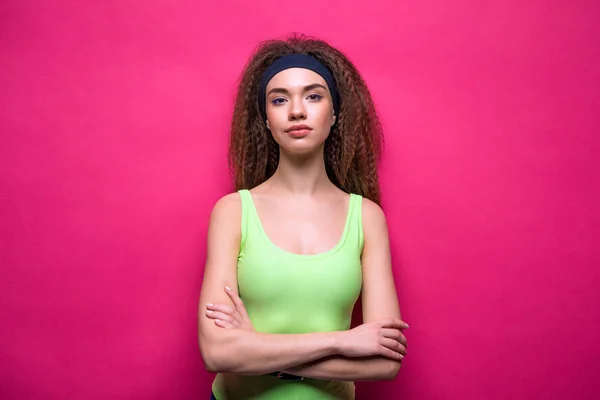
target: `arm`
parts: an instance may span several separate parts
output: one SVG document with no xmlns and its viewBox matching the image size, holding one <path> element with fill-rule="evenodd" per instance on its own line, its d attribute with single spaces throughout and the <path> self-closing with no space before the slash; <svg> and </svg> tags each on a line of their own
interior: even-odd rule
<svg viewBox="0 0 600 400">
<path fill-rule="evenodd" d="M 237 289 L 237 259 L 241 236 L 241 200 L 236 192 L 220 199 L 212 210 L 208 231 L 207 256 L 200 298 L 199 333 L 199 345 L 206 368 L 212 372 L 224 372 L 244 374 L 265 374 L 339 353 L 337 332 L 281 335 L 268 334 L 240 329 L 223 329 L 215 325 L 213 321 L 204 316 L 205 305 L 210 302 L 234 305 L 223 290 L 226 284 Z"/>
<path fill-rule="evenodd" d="M 400 318 L 400 314 L 392 270 L 387 226 L 384 213 L 379 206 L 371 201 L 363 199 L 363 227 L 365 242 L 362 256 L 363 280 L 362 307 L 364 324 L 384 317 Z M 401 366 L 401 361 L 379 356 L 359 358 L 348 358 L 341 356 L 335 355 L 322 359 L 287 369 L 283 371 L 295 375 L 320 379 L 353 381 L 370 380 L 388 380 L 395 379 Z M 401 343 L 406 344 L 406 340 L 402 334 L 400 338 Z"/>
</svg>

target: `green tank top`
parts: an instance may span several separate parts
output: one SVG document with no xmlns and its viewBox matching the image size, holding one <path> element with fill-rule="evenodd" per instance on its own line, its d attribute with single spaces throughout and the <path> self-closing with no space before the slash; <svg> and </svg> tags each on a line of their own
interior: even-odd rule
<svg viewBox="0 0 600 400">
<path fill-rule="evenodd" d="M 313 255 L 301 255 L 288 252 L 273 244 L 263 229 L 249 190 L 240 190 L 242 208 L 241 237 L 237 268 L 238 289 L 256 331 L 277 334 L 292 334 L 346 330 L 350 328 L 352 311 L 361 290 L 362 282 L 361 254 L 363 246 L 362 213 L 362 196 L 351 194 L 343 235 L 337 245 L 328 251 Z M 218 400 L 280 400 L 284 399 L 313 400 L 354 399 L 354 382 L 317 380 L 308 378 L 300 381 L 283 381 L 272 375 L 254 376 L 227 374 L 217 374 L 213 384 L 213 392 Z"/>
</svg>

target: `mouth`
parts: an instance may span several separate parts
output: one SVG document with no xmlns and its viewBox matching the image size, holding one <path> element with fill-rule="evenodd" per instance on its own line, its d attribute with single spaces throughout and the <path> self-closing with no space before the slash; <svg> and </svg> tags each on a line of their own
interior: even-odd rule
<svg viewBox="0 0 600 400">
<path fill-rule="evenodd" d="M 293 137 L 303 137 L 309 134 L 312 129 L 308 126 L 304 125 L 296 125 L 291 127 L 285 131 L 289 135 Z"/>
</svg>

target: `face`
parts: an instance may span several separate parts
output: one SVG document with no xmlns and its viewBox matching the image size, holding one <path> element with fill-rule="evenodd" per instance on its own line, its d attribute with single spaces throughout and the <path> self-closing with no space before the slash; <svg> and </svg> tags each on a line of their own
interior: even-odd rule
<svg viewBox="0 0 600 400">
<path fill-rule="evenodd" d="M 301 68 L 291 68 L 278 73 L 269 82 L 266 89 L 266 103 L 267 125 L 275 140 L 284 150 L 294 153 L 307 153 L 322 149 L 335 120 L 331 95 L 324 79 L 318 74 L 310 70 Z"/>
</svg>

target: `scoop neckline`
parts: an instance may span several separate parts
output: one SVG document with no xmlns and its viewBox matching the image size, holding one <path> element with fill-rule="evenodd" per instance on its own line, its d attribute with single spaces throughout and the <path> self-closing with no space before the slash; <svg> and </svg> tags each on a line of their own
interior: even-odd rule
<svg viewBox="0 0 600 400">
<path fill-rule="evenodd" d="M 255 215 L 259 229 L 262 235 L 271 247 L 275 249 L 279 252 L 292 257 L 305 259 L 318 258 L 328 256 L 336 252 L 341 248 L 345 241 L 348 233 L 352 211 L 354 194 L 349 192 L 349 199 L 346 217 L 345 220 L 344 229 L 340 239 L 334 247 L 324 252 L 313 254 L 300 254 L 291 252 L 282 248 L 274 243 L 267 234 L 261 220 L 252 195 L 250 191 L 246 189 L 254 215 Z"/>
</svg>

